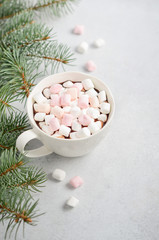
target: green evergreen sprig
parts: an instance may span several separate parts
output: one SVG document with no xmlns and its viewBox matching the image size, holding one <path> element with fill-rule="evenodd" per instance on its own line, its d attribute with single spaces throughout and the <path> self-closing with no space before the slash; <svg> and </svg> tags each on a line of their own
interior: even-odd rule
<svg viewBox="0 0 159 240">
<path fill-rule="evenodd" d="M 8 116 L 3 113 L 0 117 L 0 151 L 4 150 L 5 149 L 10 149 L 10 148 L 15 146 L 17 137 L 24 131 L 28 129 L 29 127 L 28 118 L 27 120 L 27 115 L 22 113 L 13 113 L 13 112 Z M 1 168 L 0 170 L 1 172 Z"/>
</svg>

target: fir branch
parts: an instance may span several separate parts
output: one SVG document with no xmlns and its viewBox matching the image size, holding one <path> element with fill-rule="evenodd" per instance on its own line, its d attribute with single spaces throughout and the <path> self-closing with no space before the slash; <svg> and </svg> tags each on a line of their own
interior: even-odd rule
<svg viewBox="0 0 159 240">
<path fill-rule="evenodd" d="M 7 190 L 3 188 L 1 188 L 0 197 L 0 209 L 1 209 L 0 213 L 1 217 L 0 221 L 9 220 L 6 230 L 5 238 L 5 240 L 10 230 L 10 234 L 17 228 L 15 232 L 15 237 L 17 236 L 17 232 L 19 228 L 19 227 L 22 223 L 26 223 L 30 225 L 35 225 L 36 223 L 34 219 L 41 215 L 42 214 L 37 214 L 37 210 L 36 210 L 38 202 L 39 201 L 33 201 L 32 197 L 27 194 L 23 191 L 18 191 L 20 190 L 16 189 L 13 191 Z"/>
<path fill-rule="evenodd" d="M 36 78 L 39 74 L 38 73 L 34 73 L 36 66 L 37 68 L 36 64 L 32 65 L 34 64 L 27 62 L 23 54 L 22 54 L 20 49 L 14 48 L 12 51 L 8 49 L 4 49 L 3 54 L 3 56 L 1 60 L 2 62 L 0 69 L 0 77 L 1 75 L 0 85 L 3 86 L 3 90 L 7 95 L 7 91 L 8 87 L 10 89 L 9 94 L 11 94 L 13 99 L 15 100 L 18 98 L 19 101 L 23 101 L 25 98 L 29 96 L 30 90 L 34 84 L 34 82 Z"/>
<path fill-rule="evenodd" d="M 13 146 L 15 146 L 17 137 L 24 131 L 28 129 L 29 127 L 28 118 L 27 120 L 27 115 L 22 113 L 13 113 L 13 112 L 8 116 L 3 113 L 0 117 L 0 150 L 9 149 Z"/>
<path fill-rule="evenodd" d="M 63 44 L 59 44 L 55 42 L 45 42 L 41 44 L 41 47 L 37 47 L 36 45 L 29 46 L 26 52 L 23 53 L 30 59 L 32 58 L 38 60 L 40 65 L 43 61 L 46 69 L 51 63 L 52 67 L 52 72 L 58 71 L 59 67 L 65 65 L 70 65 L 75 59 L 73 56 L 73 54 L 68 46 Z"/>
<path fill-rule="evenodd" d="M 9 112 L 16 110 L 17 108 L 11 104 L 14 102 L 15 102 L 15 96 L 11 94 L 8 94 L 8 89 L 3 87 L 1 87 L 0 92 L 0 113 L 2 114 L 6 114 L 4 113 L 8 112 L 11 113 Z M 16 99 L 17 101 L 19 100 L 17 99 Z"/>
<path fill-rule="evenodd" d="M 26 12 L 35 11 L 47 8 L 51 8 L 54 15 L 56 16 L 60 16 L 64 14 L 67 14 L 73 10 L 73 4 L 74 4 L 78 1 L 76 0 L 39 0 L 36 4 L 31 6 L 26 6 L 23 1 L 23 5 L 19 0 L 19 2 L 12 0 L 10 6 L 12 6 L 12 8 L 10 9 L 8 9 L 8 4 L 4 2 L 5 3 L 1 6 L 0 13 L 0 19 L 3 20 L 10 18 L 18 14 L 20 14 Z M 15 3 L 16 5 L 16 6 L 14 5 Z"/>
</svg>

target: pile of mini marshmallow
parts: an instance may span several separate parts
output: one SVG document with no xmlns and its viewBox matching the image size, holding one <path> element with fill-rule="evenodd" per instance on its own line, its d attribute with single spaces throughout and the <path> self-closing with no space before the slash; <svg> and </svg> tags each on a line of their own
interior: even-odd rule
<svg viewBox="0 0 159 240">
<path fill-rule="evenodd" d="M 77 46 L 76 50 L 78 53 L 83 54 L 87 52 L 89 48 L 89 43 L 88 45 L 87 41 L 83 41 Z M 95 63 L 93 62 L 95 61 L 89 60 L 85 65 L 85 69 L 90 72 L 91 72 L 95 71 L 97 67 Z M 84 34 L 85 27 L 82 25 L 76 25 L 73 30 L 73 33 L 77 35 L 81 35 Z M 95 40 L 92 45 L 96 48 L 104 47 L 105 43 L 104 39 L 100 38 L 99 38 Z"/>
<path fill-rule="evenodd" d="M 66 176 L 66 172 L 64 170 L 60 169 L 55 169 L 52 174 L 52 176 L 55 180 L 59 181 L 63 181 L 64 180 Z M 84 181 L 83 180 L 80 176 L 76 176 L 70 179 L 72 180 L 69 181 L 69 185 L 73 187 L 71 188 L 75 188 L 74 189 L 79 187 L 83 185 Z M 77 206 L 79 204 L 79 200 L 76 197 L 72 196 L 66 201 L 66 205 L 73 208 Z"/>
<path fill-rule="evenodd" d="M 94 87 L 94 85 L 91 79 L 85 79 L 81 82 L 73 82 L 68 80 L 62 84 L 55 84 L 50 87 L 46 88 L 41 92 L 39 92 L 33 96 L 35 102 L 33 106 L 35 114 L 34 119 L 38 124 L 42 131 L 49 135 L 53 137 L 59 138 L 63 138 L 78 139 L 88 137 L 97 132 L 101 129 L 106 122 L 110 111 L 110 105 L 107 101 L 106 92 L 103 90 L 98 92 Z"/>
</svg>

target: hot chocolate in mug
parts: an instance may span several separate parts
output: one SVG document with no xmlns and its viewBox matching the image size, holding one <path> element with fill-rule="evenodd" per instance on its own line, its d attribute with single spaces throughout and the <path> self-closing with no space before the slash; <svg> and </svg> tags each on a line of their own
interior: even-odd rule
<svg viewBox="0 0 159 240">
<path fill-rule="evenodd" d="M 115 106 L 114 99 L 111 92 L 104 82 L 93 76 L 79 72 L 63 72 L 65 73 L 60 73 L 48 76 L 42 80 L 35 86 L 33 90 L 30 94 L 27 100 L 27 112 L 28 116 L 32 129 L 26 131 L 21 134 L 18 138 L 16 142 L 16 146 L 20 152 L 25 153 L 24 149 L 26 144 L 32 139 L 36 139 L 40 140 L 44 145 L 36 149 L 27 151 L 25 154 L 28 157 L 32 157 L 32 158 L 45 156 L 54 152 L 62 156 L 69 157 L 75 157 L 84 155 L 88 153 L 95 148 L 106 135 L 110 126 L 115 110 Z M 56 138 L 49 135 L 42 131 L 37 125 L 34 119 L 33 110 L 34 101 L 33 97 L 36 93 L 44 91 L 43 89 L 57 83 L 62 83 L 68 80 L 75 82 L 80 82 L 87 78 L 91 79 L 94 84 L 95 88 L 100 91 L 103 90 L 106 92 L 108 101 L 110 104 L 110 111 L 108 119 L 105 125 L 97 132 L 89 137 L 76 139 L 68 139 Z"/>
</svg>

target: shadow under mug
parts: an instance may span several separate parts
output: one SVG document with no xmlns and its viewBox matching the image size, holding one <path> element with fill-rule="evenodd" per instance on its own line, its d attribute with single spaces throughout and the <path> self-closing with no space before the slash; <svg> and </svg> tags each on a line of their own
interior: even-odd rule
<svg viewBox="0 0 159 240">
<path fill-rule="evenodd" d="M 33 128 L 24 132 L 18 137 L 16 142 L 16 146 L 21 153 L 25 153 L 26 157 L 32 157 L 32 158 L 45 156 L 54 152 L 62 156 L 69 157 L 75 157 L 84 155 L 93 150 L 106 135 L 110 126 L 115 110 L 115 106 L 114 99 L 111 92 L 104 82 L 93 76 L 79 72 L 63 72 L 65 73 L 60 73 L 48 76 L 42 80 L 35 86 L 33 90 L 30 94 L 27 100 L 27 111 L 28 117 L 32 127 Z M 53 84 L 61 83 L 67 80 L 75 81 L 76 82 L 80 82 L 86 78 L 90 78 L 93 81 L 95 88 L 99 90 L 99 91 L 104 90 L 106 91 L 108 101 L 110 104 L 111 108 L 108 120 L 104 127 L 96 133 L 88 137 L 80 139 L 62 139 L 53 137 L 48 135 L 39 128 L 34 120 L 33 111 L 33 107 L 34 101 L 33 97 L 36 93 L 41 92 L 44 88 L 49 87 Z M 44 145 L 34 150 L 25 151 L 24 149 L 26 144 L 33 139 L 39 139 Z"/>
</svg>

